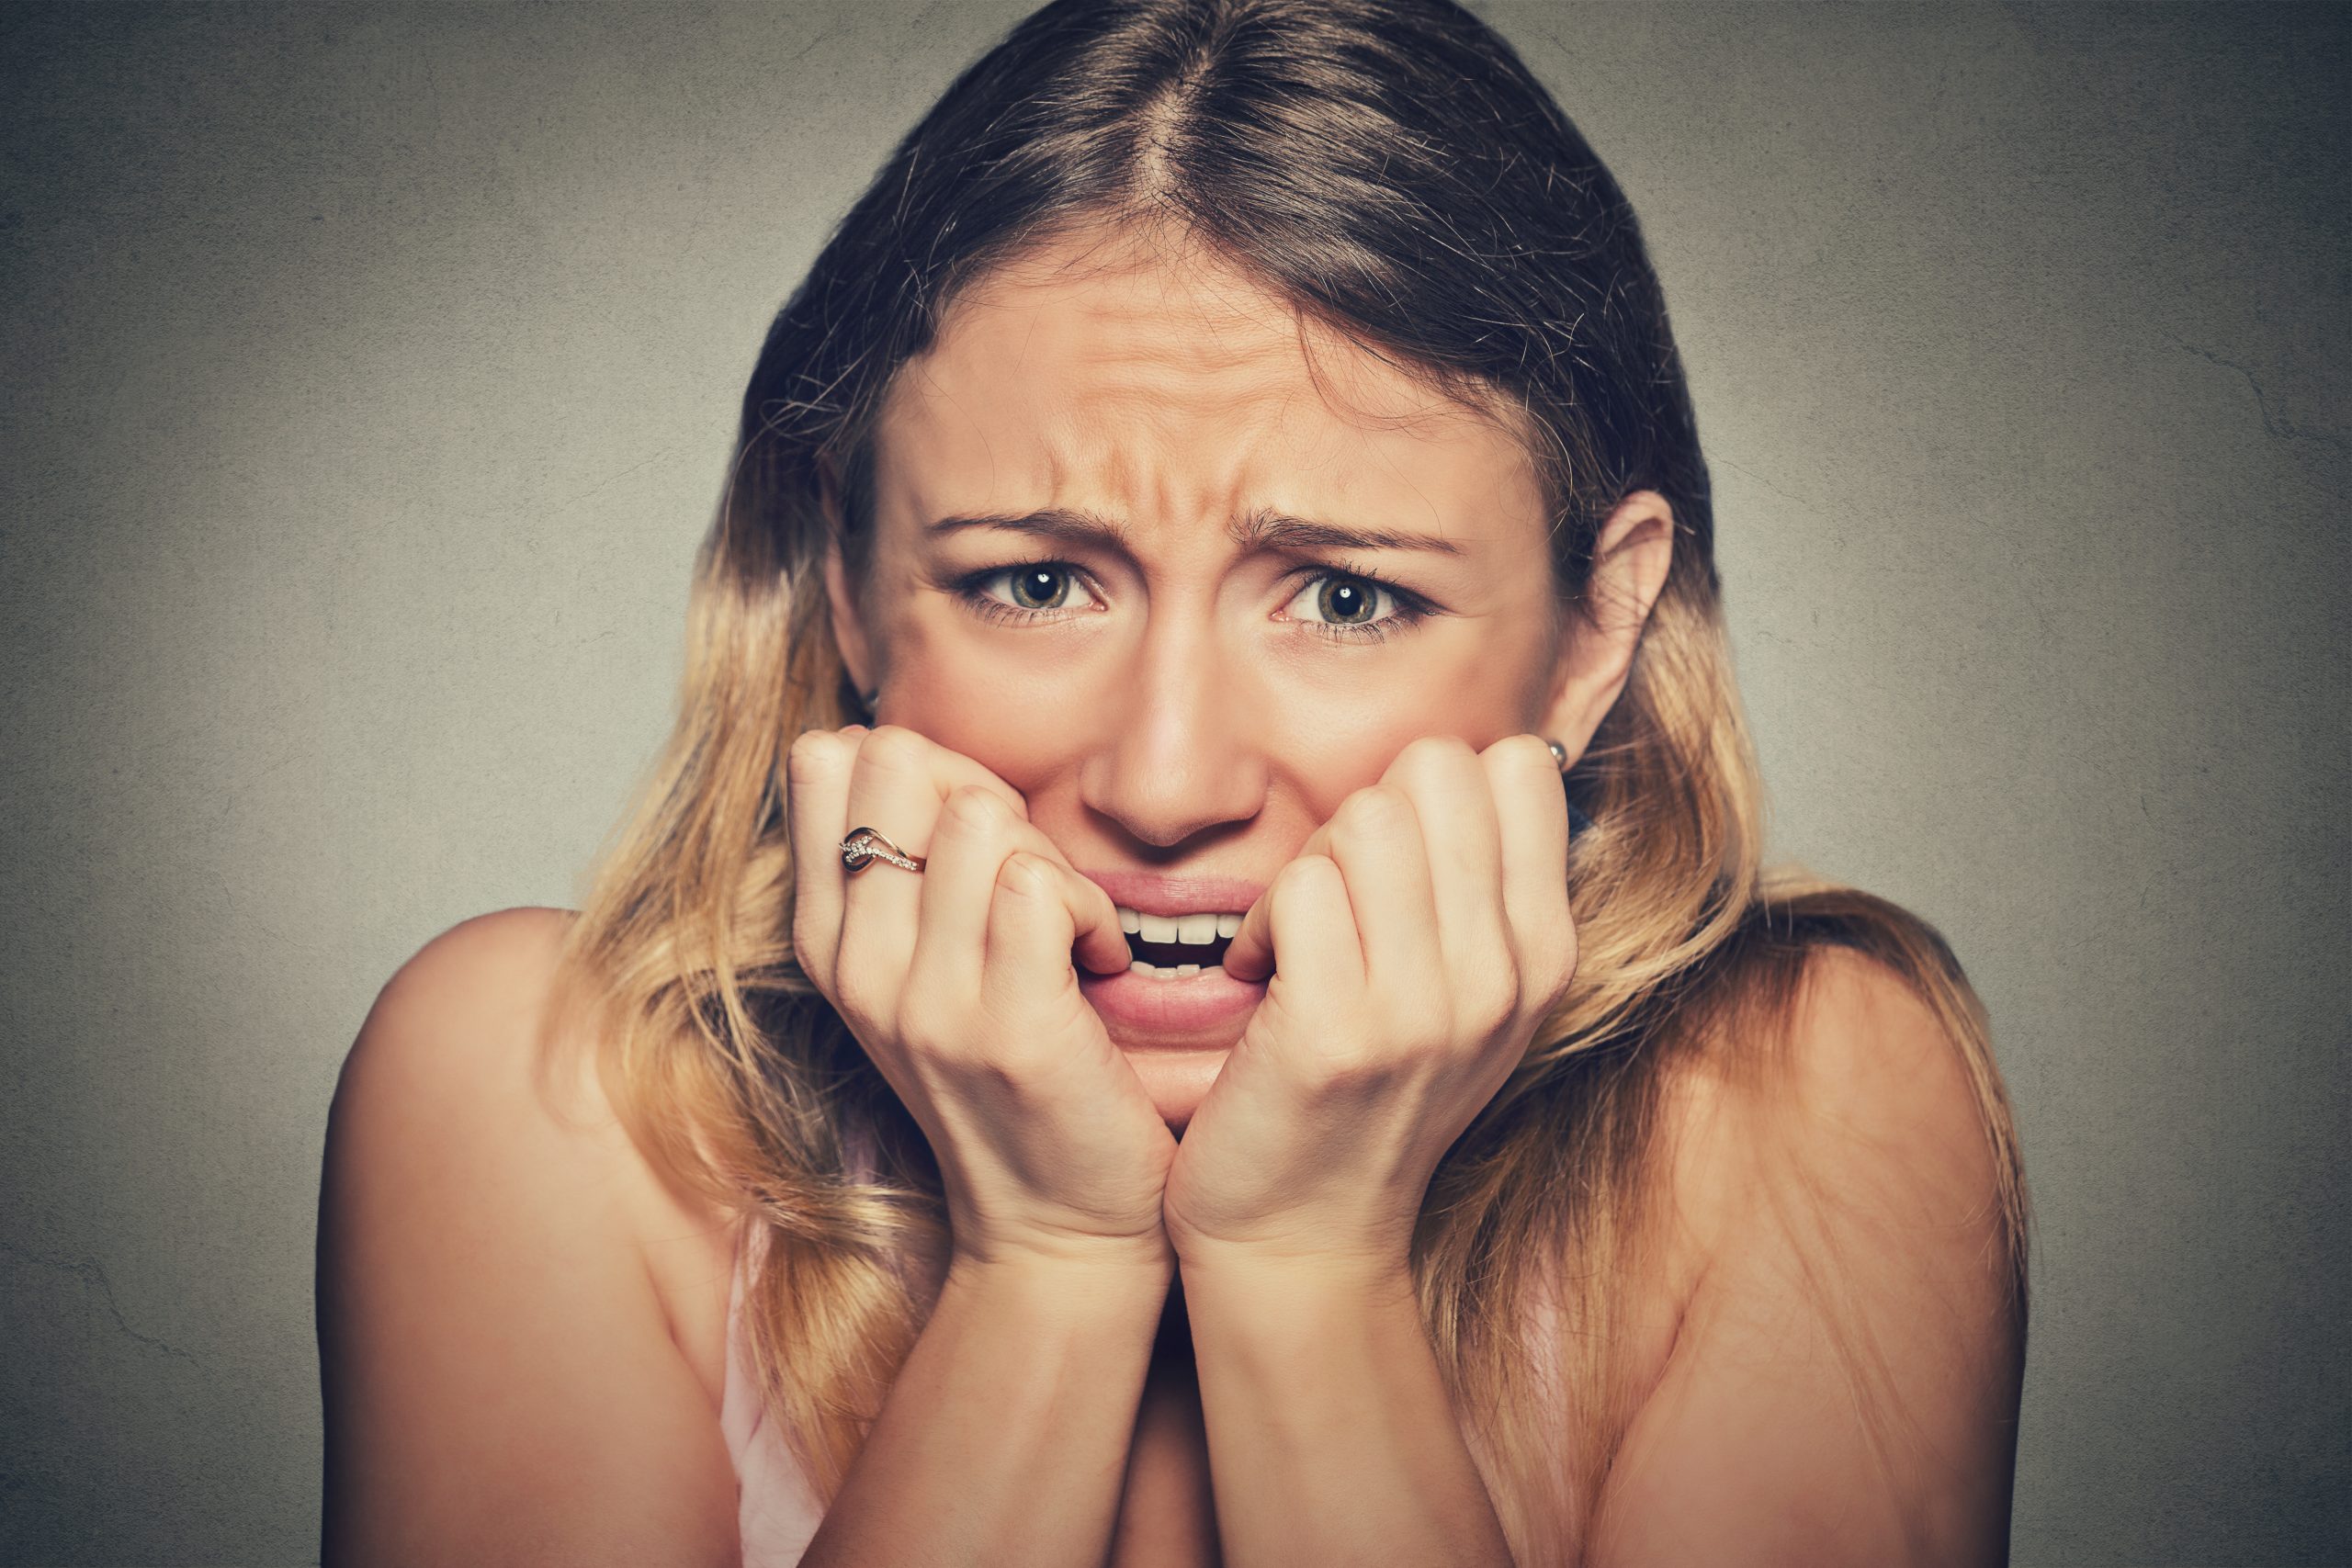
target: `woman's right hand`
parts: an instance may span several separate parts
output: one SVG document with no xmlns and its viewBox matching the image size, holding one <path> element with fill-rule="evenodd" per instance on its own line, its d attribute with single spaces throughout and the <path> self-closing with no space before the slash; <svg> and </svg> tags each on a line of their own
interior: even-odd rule
<svg viewBox="0 0 2352 1568">
<path fill-rule="evenodd" d="M 1131 954 L 1110 896 L 1077 872 L 1027 818 L 1025 800 L 989 769 L 902 726 L 804 731 L 788 750 L 787 803 L 795 872 L 793 941 L 798 964 L 843 1020 L 926 1134 L 942 1171 L 956 1258 L 989 1263 L 1029 1257 L 1167 1262 L 1160 1203 L 1176 1141 L 1080 987 L 1072 959 L 1101 974 L 1126 967 Z M 919 874 L 877 860 L 854 874 L 844 869 L 838 846 L 855 827 L 870 827 L 928 864 Z"/>
</svg>

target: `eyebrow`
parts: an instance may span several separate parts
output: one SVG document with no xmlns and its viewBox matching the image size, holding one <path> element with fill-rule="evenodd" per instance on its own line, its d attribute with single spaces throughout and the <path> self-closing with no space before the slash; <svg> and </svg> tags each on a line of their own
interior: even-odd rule
<svg viewBox="0 0 2352 1568">
<path fill-rule="evenodd" d="M 1312 549 L 1419 550 L 1457 556 L 1464 554 L 1461 545 L 1439 536 L 1384 529 L 1344 526 L 1295 517 L 1261 507 L 1230 520 L 1227 534 L 1245 549 Z M 967 528 L 993 528 L 1134 554 L 1126 531 L 1117 521 L 1082 509 L 1051 508 L 1025 513 L 950 515 L 926 525 L 926 534 L 939 536 Z"/>
</svg>

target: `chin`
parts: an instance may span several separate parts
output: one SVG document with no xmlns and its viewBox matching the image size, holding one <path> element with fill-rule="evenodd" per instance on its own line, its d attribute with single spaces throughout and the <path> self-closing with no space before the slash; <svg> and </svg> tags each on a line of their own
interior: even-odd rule
<svg viewBox="0 0 2352 1568">
<path fill-rule="evenodd" d="M 1167 1123 L 1180 1137 L 1223 1066 L 1230 1048 L 1220 1047 L 1210 1049 L 1124 1048 L 1125 1055 L 1138 1075 L 1153 1104 Z"/>
</svg>

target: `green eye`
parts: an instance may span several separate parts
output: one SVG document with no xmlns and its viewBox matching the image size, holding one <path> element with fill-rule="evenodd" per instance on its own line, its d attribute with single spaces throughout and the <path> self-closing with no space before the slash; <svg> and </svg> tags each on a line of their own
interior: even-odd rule
<svg viewBox="0 0 2352 1568">
<path fill-rule="evenodd" d="M 1339 564 L 1316 569 L 1287 607 L 1287 617 L 1333 643 L 1363 645 L 1375 644 L 1395 634 L 1409 631 L 1441 610 L 1428 600 L 1379 576 Z"/>
<path fill-rule="evenodd" d="M 1081 570 L 1066 562 L 1034 559 L 972 572 L 953 585 L 959 595 L 977 613 L 987 618 L 1019 623 L 1057 621 L 1068 618 L 1068 614 L 1103 607 L 1085 586 Z"/>
<path fill-rule="evenodd" d="M 1048 565 L 1013 569 L 1006 574 L 1014 604 L 1018 608 L 1042 610 L 1059 607 L 1068 595 L 1069 573 Z"/>
<path fill-rule="evenodd" d="M 1287 611 L 1291 617 L 1326 637 L 1340 641 L 1373 641 L 1416 625 L 1425 612 L 1424 603 L 1381 579 L 1358 572 L 1326 568 L 1316 572 L 1312 580 L 1298 591 Z"/>
</svg>

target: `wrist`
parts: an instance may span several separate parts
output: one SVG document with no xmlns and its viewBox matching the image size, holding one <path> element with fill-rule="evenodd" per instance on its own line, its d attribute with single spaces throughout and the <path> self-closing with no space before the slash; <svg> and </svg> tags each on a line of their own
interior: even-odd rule
<svg viewBox="0 0 2352 1568">
<path fill-rule="evenodd" d="M 1206 1378 L 1213 1368 L 1229 1387 L 1233 1380 L 1288 1387 L 1300 1399 L 1332 1377 L 1360 1379 L 1364 1367 L 1382 1365 L 1426 1337 L 1417 1286 L 1407 1260 L 1360 1254 L 1274 1253 L 1223 1248 L 1184 1256 L 1179 1272 L 1192 1342 Z"/>
<path fill-rule="evenodd" d="M 1302 1248 L 1264 1244 L 1191 1240 L 1178 1251 L 1178 1269 L 1190 1300 L 1215 1293 L 1243 1299 L 1262 1298 L 1306 1305 L 1330 1299 L 1359 1303 L 1417 1299 L 1418 1287 L 1405 1247 Z"/>
<path fill-rule="evenodd" d="M 970 1283 L 1079 1292 L 1089 1294 L 1164 1294 L 1176 1275 L 1177 1259 L 1164 1239 L 1012 1241 L 995 1238 L 983 1242 L 956 1243 L 949 1255 L 947 1278 Z"/>
<path fill-rule="evenodd" d="M 1128 1345 L 1147 1348 L 1164 1314 L 1175 1270 L 1120 1263 L 1017 1257 L 952 1259 L 943 1284 L 933 1322 L 945 1313 L 970 1321 L 998 1321 L 1017 1325 L 1033 1355 L 1051 1357 L 1058 1347 Z"/>
</svg>

